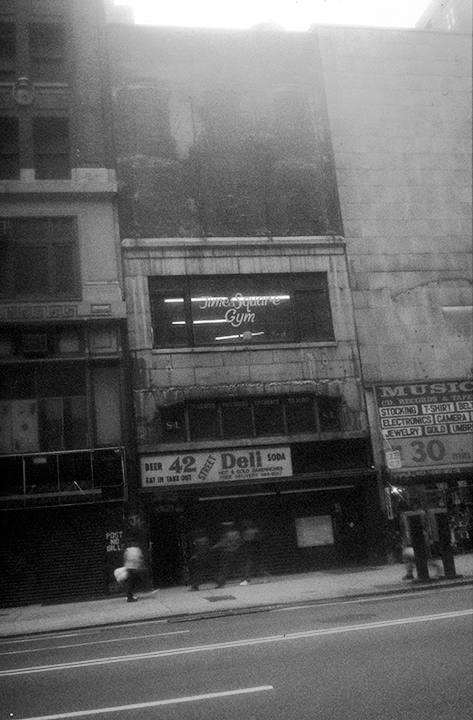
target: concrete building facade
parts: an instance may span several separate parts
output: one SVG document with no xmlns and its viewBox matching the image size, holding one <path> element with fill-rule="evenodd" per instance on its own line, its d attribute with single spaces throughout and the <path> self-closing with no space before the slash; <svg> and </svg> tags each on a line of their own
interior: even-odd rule
<svg viewBox="0 0 473 720">
<path fill-rule="evenodd" d="M 128 312 L 143 503 L 151 537 L 154 582 L 162 584 L 184 580 L 192 538 L 199 529 L 217 541 L 224 522 L 257 522 L 264 538 L 266 562 L 271 570 L 293 570 L 358 560 L 381 551 L 374 540 L 370 550 L 364 528 L 374 525 L 367 519 L 377 511 L 376 477 L 372 466 L 346 258 L 319 59 L 312 37 L 261 32 L 235 33 L 115 26 L 109 31 L 123 260 Z"/>
<path fill-rule="evenodd" d="M 122 287 L 116 202 L 117 187 L 110 144 L 108 94 L 102 2 L 88 0 L 78 3 L 17 1 L 0 3 L 0 29 L 2 37 L 0 60 L 0 512 L 2 604 L 17 604 L 55 601 L 73 597 L 107 594 L 113 587 L 113 564 L 120 558 L 132 432 L 126 409 L 126 311 Z"/>
<path fill-rule="evenodd" d="M 472 395 L 471 152 L 471 35 L 445 32 L 342 28 L 320 28 L 317 32 L 320 43 L 328 110 L 348 257 L 357 331 L 376 467 L 383 468 L 389 511 L 391 500 L 401 507 L 448 510 L 454 545 L 471 541 Z"/>
<path fill-rule="evenodd" d="M 111 33 L 111 60 L 123 254 L 129 312 L 142 491 L 154 549 L 156 582 L 184 579 L 189 538 L 198 526 L 212 534 L 215 522 L 262 518 L 274 570 L 381 557 L 383 551 L 399 551 L 400 511 L 429 510 L 448 513 L 453 544 L 472 516 L 468 471 L 471 466 L 471 306 L 470 39 L 466 35 L 382 29 L 315 28 L 309 33 L 195 31 L 115 27 Z M 239 331 L 227 328 L 236 317 L 235 298 L 272 298 L 275 279 L 293 304 L 292 334 L 282 328 L 248 306 Z M 321 303 L 297 307 L 298 283 L 306 283 L 307 298 L 321 279 L 324 272 L 332 321 L 305 337 L 297 314 L 321 315 Z M 316 425 L 293 434 L 288 403 L 311 395 L 316 407 Z M 278 481 L 267 484 L 269 468 L 251 469 L 251 456 L 272 449 L 291 457 L 291 467 L 282 464 Z M 323 406 L 338 401 L 341 419 L 327 431 Z M 227 413 L 239 418 L 248 430 L 228 421 Z M 217 321 L 226 333 L 206 332 Z M 164 567 L 173 567 L 169 578 L 158 576 Z M 196 472 L 185 472 L 185 456 Z M 332 460 L 320 462 L 326 449 Z"/>
</svg>

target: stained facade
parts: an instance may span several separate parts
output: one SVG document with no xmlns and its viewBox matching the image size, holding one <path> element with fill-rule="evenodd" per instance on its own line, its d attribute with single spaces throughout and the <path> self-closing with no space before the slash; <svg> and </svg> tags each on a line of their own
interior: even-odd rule
<svg viewBox="0 0 473 720">
<path fill-rule="evenodd" d="M 471 34 L 412 30 L 322 28 L 318 31 L 350 272 L 353 302 L 375 461 L 381 471 L 387 499 L 387 515 L 393 517 L 394 529 L 399 512 L 421 512 L 447 516 L 451 543 L 459 551 L 472 546 L 472 386 L 471 147 Z M 431 539 L 438 537 L 435 516 L 428 527 Z"/>
<path fill-rule="evenodd" d="M 376 476 L 373 470 L 344 240 L 320 61 L 313 37 L 259 32 L 235 33 L 112 27 L 110 57 L 120 199 L 119 208 L 141 476 L 141 492 L 153 547 L 153 573 L 156 584 L 185 581 L 190 544 L 198 527 L 217 540 L 223 522 L 257 522 L 264 537 L 267 562 L 272 571 L 293 571 L 373 558 L 383 553 L 375 530 L 369 539 L 367 528 L 373 528 L 378 507 Z"/>
<path fill-rule="evenodd" d="M 21 604 L 107 594 L 111 589 L 113 559 L 123 535 L 131 431 L 127 421 L 125 382 L 126 312 L 122 289 L 116 209 L 116 182 L 109 146 L 104 57 L 102 53 L 104 24 L 101 3 L 87 1 L 79 3 L 14 1 L 0 4 L 1 57 L 0 72 L 0 527 L 2 551 L 2 604 Z"/>
</svg>

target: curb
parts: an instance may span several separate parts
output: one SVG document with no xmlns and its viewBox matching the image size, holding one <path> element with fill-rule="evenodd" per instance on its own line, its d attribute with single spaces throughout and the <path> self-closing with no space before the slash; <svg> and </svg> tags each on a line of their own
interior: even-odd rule
<svg viewBox="0 0 473 720">
<path fill-rule="evenodd" d="M 236 608 L 183 613 L 174 615 L 159 615 L 143 618 L 135 618 L 92 624 L 70 625 L 66 627 L 32 632 L 22 632 L 0 635 L 0 642 L 10 638 L 28 637 L 32 638 L 72 630 L 87 630 L 101 628 L 113 628 L 121 625 L 138 624 L 156 621 L 164 621 L 169 624 L 243 615 L 269 612 L 298 605 L 302 607 L 318 605 L 327 603 L 340 604 L 349 600 L 354 601 L 369 598 L 402 594 L 407 595 L 412 593 L 429 591 L 433 588 L 456 587 L 467 585 L 473 585 L 473 577 L 466 577 L 459 575 L 455 578 L 449 579 L 438 579 L 434 578 L 428 581 L 415 581 L 409 586 L 404 585 L 382 590 L 362 592 L 331 597 L 311 599 L 295 599 L 277 603 L 244 606 Z"/>
</svg>

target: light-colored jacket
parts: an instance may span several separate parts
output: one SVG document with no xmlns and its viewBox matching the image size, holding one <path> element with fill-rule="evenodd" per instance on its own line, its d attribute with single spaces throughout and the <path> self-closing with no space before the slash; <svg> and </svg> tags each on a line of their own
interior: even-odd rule
<svg viewBox="0 0 473 720">
<path fill-rule="evenodd" d="M 135 570 L 144 570 L 144 557 L 142 552 L 140 548 L 136 546 L 131 546 L 126 549 L 124 555 L 124 567 Z"/>
</svg>

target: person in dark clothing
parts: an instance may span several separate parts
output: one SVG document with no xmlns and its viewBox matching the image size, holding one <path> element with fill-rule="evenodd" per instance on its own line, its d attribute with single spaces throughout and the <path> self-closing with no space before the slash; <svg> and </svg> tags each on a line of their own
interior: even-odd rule
<svg viewBox="0 0 473 720">
<path fill-rule="evenodd" d="M 239 564 L 242 577 L 241 585 L 247 585 L 256 574 L 261 571 L 261 535 L 259 530 L 252 521 L 245 521 L 243 525 L 242 536 L 242 543 L 239 550 L 239 554 L 240 560 Z"/>
<path fill-rule="evenodd" d="M 206 575 L 210 573 L 210 556 L 211 544 L 208 536 L 203 533 L 198 533 L 194 541 L 193 548 L 193 552 L 189 560 L 189 571 L 190 589 L 196 591 L 199 589 L 199 585 L 206 580 Z"/>
<path fill-rule="evenodd" d="M 217 558 L 219 562 L 219 566 L 217 578 L 217 586 L 222 587 L 230 576 L 238 574 L 238 552 L 242 542 L 241 534 L 234 522 L 226 522 L 222 524 L 224 530 L 222 538 L 212 547 L 212 555 Z"/>
</svg>

